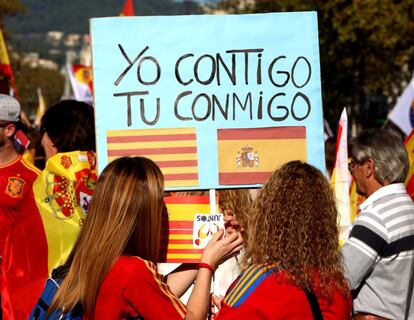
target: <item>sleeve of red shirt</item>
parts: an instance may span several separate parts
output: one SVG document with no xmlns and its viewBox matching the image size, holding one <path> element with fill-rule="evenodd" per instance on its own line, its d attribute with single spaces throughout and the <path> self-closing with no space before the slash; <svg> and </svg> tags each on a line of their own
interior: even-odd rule
<svg viewBox="0 0 414 320">
<path fill-rule="evenodd" d="M 129 275 L 129 281 L 128 285 L 124 291 L 124 299 L 145 319 L 185 319 L 186 308 L 178 298 L 172 293 L 167 284 L 163 283 L 161 275 L 157 271 L 153 263 L 134 257 L 128 258 L 133 261 L 134 268 L 129 270 L 133 273 Z"/>
</svg>

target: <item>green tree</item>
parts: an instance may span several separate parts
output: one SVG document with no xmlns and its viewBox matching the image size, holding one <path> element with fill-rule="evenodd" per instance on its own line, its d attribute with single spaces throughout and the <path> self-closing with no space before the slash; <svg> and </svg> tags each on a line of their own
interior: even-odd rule
<svg viewBox="0 0 414 320">
<path fill-rule="evenodd" d="M 348 112 L 353 120 L 361 126 L 364 115 L 362 109 L 371 95 L 382 94 L 388 97 L 389 107 L 392 107 L 396 99 L 403 89 L 402 84 L 411 78 L 414 65 L 414 2 L 410 0 L 391 1 L 375 0 L 356 0 L 352 1 L 344 0 L 311 0 L 307 1 L 295 0 L 264 0 L 248 1 L 226 0 L 219 3 L 220 7 L 236 13 L 292 11 L 304 11 L 313 10 L 318 12 L 323 98 L 325 116 L 335 128 L 341 111 L 344 106 L 349 106 Z"/>
<path fill-rule="evenodd" d="M 13 16 L 25 10 L 25 8 L 21 2 L 20 0 L 0 0 L 0 29 L 3 29 L 4 27 L 3 23 L 4 17 L 9 16 Z"/>
<path fill-rule="evenodd" d="M 34 116 L 37 109 L 38 103 L 37 88 L 41 88 L 43 96 L 48 107 L 58 102 L 61 98 L 63 92 L 64 78 L 58 70 L 48 69 L 39 67 L 33 68 L 28 65 L 24 65 L 17 62 L 13 63 L 16 80 L 16 85 L 20 103 L 21 103 L 23 111 L 25 111 L 28 116 Z"/>
</svg>

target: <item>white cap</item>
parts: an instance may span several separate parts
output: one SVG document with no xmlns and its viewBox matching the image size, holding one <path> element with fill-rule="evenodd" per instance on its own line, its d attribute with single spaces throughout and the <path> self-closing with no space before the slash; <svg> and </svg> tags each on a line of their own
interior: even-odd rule
<svg viewBox="0 0 414 320">
<path fill-rule="evenodd" d="M 19 120 L 20 115 L 21 111 L 21 107 L 18 101 L 14 98 L 8 95 L 2 94 L 0 94 L 0 121 L 18 122 Z"/>
</svg>

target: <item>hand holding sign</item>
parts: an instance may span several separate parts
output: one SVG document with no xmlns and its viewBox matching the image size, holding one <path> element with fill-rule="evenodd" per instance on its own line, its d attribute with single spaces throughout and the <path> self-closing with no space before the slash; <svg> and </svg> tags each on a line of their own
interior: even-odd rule
<svg viewBox="0 0 414 320">
<path fill-rule="evenodd" d="M 234 233 L 223 238 L 224 233 L 224 229 L 220 229 L 217 233 L 214 234 L 212 238 L 208 243 L 202 254 L 201 262 L 206 263 L 210 265 L 214 268 L 231 257 L 237 255 L 242 248 L 243 244 L 243 241 L 240 233 Z"/>
</svg>

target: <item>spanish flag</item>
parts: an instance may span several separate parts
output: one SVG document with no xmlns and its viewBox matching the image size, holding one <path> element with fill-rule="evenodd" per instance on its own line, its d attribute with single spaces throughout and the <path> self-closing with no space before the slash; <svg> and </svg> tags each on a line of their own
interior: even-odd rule
<svg viewBox="0 0 414 320">
<path fill-rule="evenodd" d="M 80 64 L 76 64 L 74 65 L 67 65 L 68 73 L 71 85 L 73 90 L 74 98 L 79 101 L 83 101 L 88 103 L 92 103 L 93 99 L 93 84 L 92 67 Z"/>
<path fill-rule="evenodd" d="M 126 0 L 122 9 L 120 16 L 134 16 L 134 9 L 133 0 Z"/>
<path fill-rule="evenodd" d="M 112 130 L 107 132 L 107 139 L 108 161 L 112 161 L 117 158 L 124 156 L 141 156 L 146 157 L 154 161 L 160 168 L 164 176 L 166 187 L 194 186 L 198 186 L 198 160 L 197 155 L 196 132 L 196 128 L 175 128 L 171 129 L 152 129 L 130 130 Z"/>
<path fill-rule="evenodd" d="M 7 49 L 4 39 L 2 31 L 0 29 L 0 75 L 4 76 L 6 78 L 11 79 L 13 76 Z"/>
<path fill-rule="evenodd" d="M 274 127 L 258 128 L 236 129 L 218 129 L 218 159 L 219 181 L 219 185 L 250 184 L 263 184 L 276 168 L 289 161 L 294 160 L 299 160 L 306 161 L 307 157 L 306 148 L 306 127 L 296 126 L 290 127 Z"/>
<path fill-rule="evenodd" d="M 210 237 L 222 227 L 222 214 L 210 215 L 210 207 L 209 196 L 169 196 L 164 198 L 164 202 L 168 212 L 168 221 L 163 221 L 161 233 L 162 235 L 162 243 L 167 244 L 161 250 L 161 256 L 165 258 L 167 263 L 196 263 L 200 261 L 203 250 Z"/>
<path fill-rule="evenodd" d="M 17 97 L 17 93 L 14 78 L 8 54 L 7 47 L 5 43 L 3 35 L 2 30 L 0 30 L 0 81 L 5 84 L 5 88 L 1 88 L 7 90 L 3 93 L 8 93 L 13 91 L 13 96 Z"/>
<path fill-rule="evenodd" d="M 409 172 L 406 178 L 405 183 L 407 191 L 411 198 L 414 199 L 414 130 L 412 130 L 410 134 L 406 139 L 404 142 L 406 150 L 408 155 L 409 161 Z"/>
<path fill-rule="evenodd" d="M 65 262 L 77 238 L 84 219 L 88 210 L 97 179 L 96 164 L 95 154 L 93 152 L 79 151 L 64 153 L 59 153 L 48 159 L 45 169 L 43 170 L 33 184 L 33 190 L 36 203 L 38 209 L 42 220 L 47 242 L 48 250 L 48 271 L 50 275 L 52 270 Z"/>
</svg>

